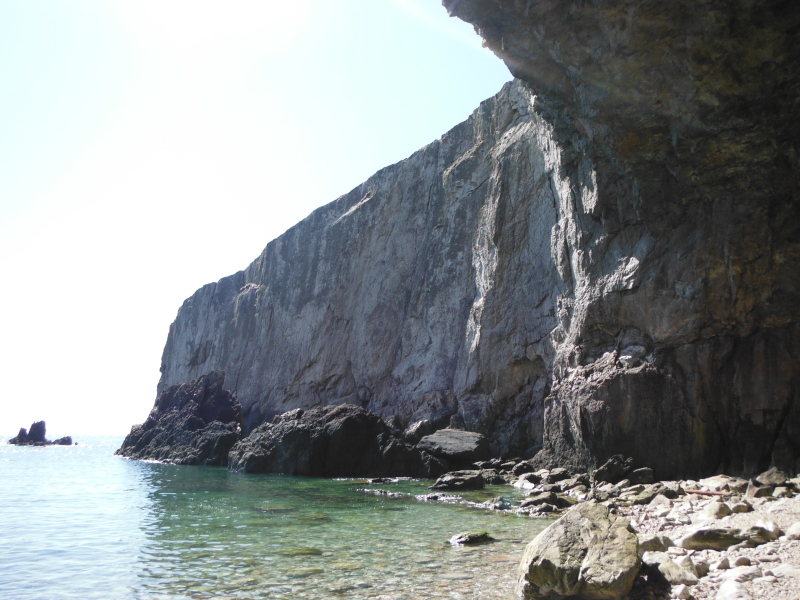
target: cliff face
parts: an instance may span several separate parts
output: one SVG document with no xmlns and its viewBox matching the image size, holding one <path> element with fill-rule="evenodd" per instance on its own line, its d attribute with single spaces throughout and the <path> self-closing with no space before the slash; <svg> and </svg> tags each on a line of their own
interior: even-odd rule
<svg viewBox="0 0 800 600">
<path fill-rule="evenodd" d="M 185 302 L 171 328 L 162 361 L 160 391 L 220 368 L 243 406 L 246 431 L 289 409 L 344 402 L 359 404 L 403 426 L 423 418 L 487 433 L 496 452 L 529 453 L 543 443 L 539 461 L 591 465 L 619 452 L 655 469 L 658 477 L 761 471 L 772 463 L 793 473 L 800 469 L 800 331 L 797 288 L 800 269 L 800 207 L 797 122 L 800 6 L 793 3 L 574 2 L 464 0 L 444 2 L 450 12 L 473 24 L 518 78 L 448 134 L 316 212 L 273 242 L 246 270 L 204 287 Z"/>
</svg>

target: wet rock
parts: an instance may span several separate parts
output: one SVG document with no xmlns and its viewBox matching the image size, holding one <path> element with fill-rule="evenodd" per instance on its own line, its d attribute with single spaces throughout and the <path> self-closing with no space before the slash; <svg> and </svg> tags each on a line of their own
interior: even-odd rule
<svg viewBox="0 0 800 600">
<path fill-rule="evenodd" d="M 495 510 L 500 511 L 511 510 L 514 506 L 511 500 L 503 497 L 498 496 L 479 505 L 490 510 Z"/>
<path fill-rule="evenodd" d="M 640 559 L 637 552 L 637 539 L 627 519 L 612 514 L 603 506 L 584 502 L 571 509 L 563 516 L 544 530 L 527 546 L 520 564 L 517 594 L 525 598 L 572 596 L 590 599 L 615 598 L 625 596 L 631 589 L 640 565 Z"/>
<path fill-rule="evenodd" d="M 489 449 L 488 442 L 484 436 L 475 432 L 447 429 L 443 429 L 422 438 L 417 445 L 416 448 L 437 458 L 445 460 L 451 467 L 461 465 L 468 466 L 479 460 L 483 460 L 488 457 Z M 501 466 L 493 463 L 492 467 L 497 468 Z"/>
<path fill-rule="evenodd" d="M 150 414 L 144 423 L 133 427 L 116 454 L 135 459 L 159 460 L 176 464 L 205 465 L 226 465 L 228 461 L 228 452 L 240 437 L 240 405 L 231 393 L 223 389 L 225 374 L 221 371 L 215 371 L 190 382 L 171 387 L 160 393 Z"/>
<path fill-rule="evenodd" d="M 438 478 L 436 482 L 428 489 L 441 490 L 476 490 L 483 489 L 485 484 L 481 471 L 471 470 L 461 470 L 447 473 Z"/>
<path fill-rule="evenodd" d="M 380 417 L 358 406 L 350 404 L 315 407 L 308 410 L 296 409 L 275 417 L 272 422 L 258 427 L 231 449 L 228 466 L 233 470 L 255 473 L 278 473 L 324 477 L 422 476 L 427 477 L 439 475 L 445 470 L 443 463 L 437 458 L 417 450 L 392 433 Z"/>
<path fill-rule="evenodd" d="M 555 505 L 557 498 L 556 494 L 552 492 L 544 492 L 529 497 L 523 500 L 519 505 L 523 508 L 540 505 L 545 503 Z"/>
<path fill-rule="evenodd" d="M 73 441 L 71 437 L 72 436 L 64 436 L 66 437 L 59 438 L 53 441 L 52 444 L 55 445 L 64 445 L 66 446 L 73 445 Z"/>
<path fill-rule="evenodd" d="M 487 532 L 482 531 L 480 532 L 463 532 L 450 538 L 449 543 L 452 545 L 469 545 L 482 544 L 494 541 L 494 538 L 490 536 Z"/>
</svg>

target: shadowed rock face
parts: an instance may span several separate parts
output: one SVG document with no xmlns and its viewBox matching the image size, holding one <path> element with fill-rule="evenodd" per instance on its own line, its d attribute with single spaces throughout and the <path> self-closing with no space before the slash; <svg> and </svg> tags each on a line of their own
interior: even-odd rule
<svg viewBox="0 0 800 600">
<path fill-rule="evenodd" d="M 656 478 L 699 476 L 713 472 L 756 473 L 773 464 L 792 473 L 800 470 L 800 323 L 797 318 L 800 229 L 798 86 L 800 4 L 789 2 L 593 2 L 485 0 L 445 1 L 452 14 L 472 23 L 519 79 L 488 100 L 466 121 L 404 161 L 383 169 L 358 188 L 319 210 L 270 244 L 246 270 L 200 289 L 180 308 L 163 353 L 160 391 L 220 368 L 228 374 L 225 384 L 242 402 L 245 432 L 289 409 L 340 403 L 358 404 L 402 427 L 423 420 L 485 433 L 495 453 L 529 454 L 541 443 L 540 465 L 596 466 L 617 453 L 654 468 Z"/>
<path fill-rule="evenodd" d="M 446 469 L 446 464 L 412 447 L 393 435 L 382 419 L 358 406 L 345 404 L 336 406 L 319 407 L 308 410 L 296 409 L 274 418 L 273 422 L 259 426 L 231 449 L 228 466 L 233 470 L 255 473 L 281 473 L 295 475 L 339 477 L 370 476 L 404 476 L 427 477 L 437 476 Z"/>
<path fill-rule="evenodd" d="M 215 371 L 190 382 L 168 388 L 160 394 L 147 420 L 141 425 L 135 425 L 116 454 L 136 459 L 157 460 L 178 464 L 227 466 L 228 452 L 240 437 L 240 419 L 241 407 L 233 394 L 223 389 L 225 374 L 221 371 Z"/>
<path fill-rule="evenodd" d="M 800 428 L 797 274 L 800 270 L 800 195 L 798 191 L 800 124 L 795 117 L 800 99 L 800 5 L 794 2 L 628 1 L 577 2 L 558 0 L 444 0 L 450 13 L 472 23 L 488 45 L 537 97 L 536 108 L 553 130 L 563 155 L 559 170 L 570 183 L 573 206 L 563 211 L 572 279 L 571 291 L 558 299 L 568 312 L 562 322 L 563 340 L 557 340 L 551 391 L 545 414 L 545 455 L 539 461 L 592 463 L 619 452 L 656 467 L 656 476 L 707 473 L 717 468 L 751 474 L 774 464 L 798 471 Z M 605 290 L 603 266 L 610 260 L 628 261 L 627 285 Z M 581 168 L 589 162 L 594 193 L 587 204 Z M 629 196 L 617 185 L 620 177 L 634 185 Z M 648 240 L 645 253 L 631 241 L 638 236 Z"/>
</svg>

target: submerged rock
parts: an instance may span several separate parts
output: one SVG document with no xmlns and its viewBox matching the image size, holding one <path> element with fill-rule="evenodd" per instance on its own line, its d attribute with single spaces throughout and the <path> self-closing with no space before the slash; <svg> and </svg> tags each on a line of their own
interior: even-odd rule
<svg viewBox="0 0 800 600">
<path fill-rule="evenodd" d="M 487 532 L 483 531 L 481 532 L 463 532 L 450 538 L 449 543 L 452 545 L 470 545 L 487 543 L 495 540 Z"/>
<path fill-rule="evenodd" d="M 434 477 L 445 470 L 443 463 L 426 453 L 418 451 L 393 434 L 381 418 L 351 403 L 313 408 L 308 410 L 296 409 L 275 417 L 272 423 L 262 425 L 254 430 L 231 449 L 228 465 L 233 470 L 254 473 L 275 473 L 327 477 L 423 476 Z"/>
<path fill-rule="evenodd" d="M 627 519 L 609 513 L 608 509 L 598 504 L 583 503 L 573 508 L 543 531 L 527 546 L 520 564 L 517 594 L 525 598 L 549 598 L 574 597 L 588 600 L 618 598 L 625 596 L 631 589 L 641 563 L 637 550 L 637 538 Z"/>
<path fill-rule="evenodd" d="M 215 371 L 190 382 L 171 387 L 160 393 L 150 414 L 144 423 L 133 427 L 116 454 L 135 459 L 164 461 L 176 464 L 199 465 L 227 465 L 228 452 L 240 437 L 240 421 L 241 407 L 233 394 L 223 389 L 225 374 L 221 371 Z"/>
</svg>

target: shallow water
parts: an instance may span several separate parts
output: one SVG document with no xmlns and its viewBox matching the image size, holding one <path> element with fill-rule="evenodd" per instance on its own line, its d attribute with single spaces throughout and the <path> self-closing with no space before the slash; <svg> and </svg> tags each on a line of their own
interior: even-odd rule
<svg viewBox="0 0 800 600">
<path fill-rule="evenodd" d="M 20 448 L 0 444 L 0 598 L 28 599 L 57 598 L 149 599 L 164 598 L 443 598 L 511 598 L 516 565 L 526 544 L 548 521 L 486 512 L 466 506 L 371 495 L 358 490 L 370 487 L 415 494 L 427 493 L 425 481 L 369 486 L 362 481 L 235 474 L 220 468 L 170 466 L 129 461 L 112 456 L 122 438 L 92 438 L 72 447 Z M 465 530 L 486 530 L 498 541 L 475 547 L 451 547 L 446 540 Z M 466 497 L 475 501 L 514 494 L 509 486 L 494 486 Z"/>
</svg>

